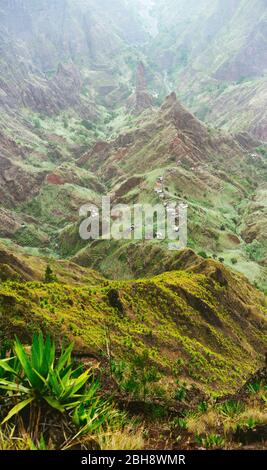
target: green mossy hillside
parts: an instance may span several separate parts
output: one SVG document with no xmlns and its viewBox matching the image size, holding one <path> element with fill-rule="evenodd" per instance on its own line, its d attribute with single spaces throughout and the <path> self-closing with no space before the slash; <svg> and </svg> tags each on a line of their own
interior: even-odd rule
<svg viewBox="0 0 267 470">
<path fill-rule="evenodd" d="M 208 392 L 221 393 L 235 390 L 249 374 L 262 364 L 262 357 L 267 347 L 267 319 L 266 298 L 249 284 L 242 276 L 234 274 L 218 262 L 206 260 L 201 269 L 198 265 L 190 270 L 168 272 L 154 277 L 132 281 L 103 281 L 98 285 L 91 284 L 75 285 L 56 283 L 4 281 L 0 286 L 0 320 L 1 342 L 6 344 L 17 335 L 25 344 L 29 343 L 34 332 L 41 330 L 46 334 L 51 333 L 58 343 L 74 340 L 76 353 L 89 358 L 93 357 L 105 364 L 111 353 L 112 359 L 130 362 L 136 354 L 147 354 L 149 363 L 157 368 L 163 379 L 165 389 L 171 388 L 175 380 L 182 378 Z"/>
</svg>

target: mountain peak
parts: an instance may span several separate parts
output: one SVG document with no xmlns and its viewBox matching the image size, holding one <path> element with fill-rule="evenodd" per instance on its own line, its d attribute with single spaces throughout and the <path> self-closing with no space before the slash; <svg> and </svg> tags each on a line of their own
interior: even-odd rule
<svg viewBox="0 0 267 470">
<path fill-rule="evenodd" d="M 166 108 L 168 106 L 172 106 L 176 101 L 177 103 L 177 96 L 175 92 L 174 91 L 170 93 L 166 98 L 163 104 L 163 107 L 165 104 Z"/>
</svg>

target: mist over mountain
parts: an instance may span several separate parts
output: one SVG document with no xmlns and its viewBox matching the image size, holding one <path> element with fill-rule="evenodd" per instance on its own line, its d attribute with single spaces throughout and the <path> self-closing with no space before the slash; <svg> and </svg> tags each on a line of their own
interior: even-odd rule
<svg viewBox="0 0 267 470">
<path fill-rule="evenodd" d="M 95 101 L 113 106 L 123 105 L 134 84 L 133 71 L 139 60 L 143 60 L 147 66 L 148 84 L 155 94 L 163 98 L 169 91 L 176 90 L 182 101 L 192 109 L 201 118 L 229 129 L 248 130 L 261 139 L 266 139 L 266 2 L 262 0 L 247 1 L 243 0 L 216 1 L 211 4 L 206 0 L 185 2 L 159 1 L 142 2 L 137 0 L 125 1 L 68 1 L 3 1 L 1 3 L 1 51 L 2 55 L 1 72 L 1 103 L 7 105 L 25 106 L 40 112 L 53 113 L 71 106 L 80 106 L 80 112 L 84 112 L 85 90 L 87 101 L 93 100 L 91 107 L 96 108 Z M 69 96 L 68 86 L 75 90 L 75 96 Z M 86 113 L 95 113 L 94 108 Z"/>
<path fill-rule="evenodd" d="M 159 68 L 165 69 L 172 87 L 176 86 L 183 101 L 201 118 L 225 128 L 238 130 L 245 129 L 266 140 L 266 66 L 267 60 L 266 53 L 267 31 L 266 2 L 261 0 L 252 1 L 240 0 L 219 1 L 211 2 L 205 0 L 197 2 L 165 2 L 161 5 L 157 3 L 159 9 L 162 13 L 160 22 L 159 33 L 155 38 L 149 51 L 154 60 L 158 62 Z"/>
</svg>

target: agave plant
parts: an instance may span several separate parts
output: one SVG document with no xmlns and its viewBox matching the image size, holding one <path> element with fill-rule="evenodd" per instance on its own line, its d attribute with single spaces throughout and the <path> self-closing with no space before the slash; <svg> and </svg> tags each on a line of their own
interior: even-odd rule
<svg viewBox="0 0 267 470">
<path fill-rule="evenodd" d="M 97 443 L 99 435 L 103 434 L 105 429 L 112 424 L 116 427 L 117 424 L 122 429 L 126 421 L 126 415 L 123 413 L 116 410 L 111 403 L 100 397 L 92 396 L 78 406 L 77 406 L 72 414 L 72 420 L 77 430 L 76 433 L 64 442 L 62 449 L 65 450 L 69 449 L 78 444 L 82 444 L 91 440 L 91 444 L 99 451 L 99 444 Z"/>
<path fill-rule="evenodd" d="M 84 387 L 92 376 L 91 370 L 84 371 L 79 367 L 73 370 L 71 356 L 73 345 L 71 344 L 61 352 L 60 357 L 56 359 L 55 348 L 55 344 L 48 336 L 45 342 L 42 333 L 34 336 L 30 352 L 28 353 L 17 337 L 14 344 L 14 358 L 13 356 L 0 359 L 0 387 L 6 395 L 7 402 L 15 403 L 3 420 L 2 425 L 30 405 L 31 411 L 38 410 L 39 416 L 44 405 L 63 413 L 77 407 L 95 394 L 99 384 L 93 380 L 90 381 L 90 387 Z"/>
<path fill-rule="evenodd" d="M 225 444 L 225 440 L 224 437 L 217 434 L 212 433 L 202 436 L 196 435 L 195 438 L 197 444 L 208 449 L 222 448 Z"/>
</svg>

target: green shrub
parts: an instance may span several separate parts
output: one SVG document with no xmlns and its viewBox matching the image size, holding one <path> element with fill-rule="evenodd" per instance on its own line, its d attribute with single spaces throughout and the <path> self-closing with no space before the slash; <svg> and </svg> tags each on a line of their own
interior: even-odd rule
<svg viewBox="0 0 267 470">
<path fill-rule="evenodd" d="M 260 380 L 249 384 L 248 384 L 247 388 L 250 393 L 255 394 L 259 393 L 261 389 L 266 390 L 267 390 L 267 387 L 263 385 L 263 384 Z"/>
<path fill-rule="evenodd" d="M 111 365 L 114 376 L 121 390 L 131 395 L 140 399 L 146 400 L 148 394 L 153 394 L 156 390 L 153 389 L 153 385 L 157 383 L 160 379 L 160 375 L 155 367 L 150 365 L 149 360 L 148 352 L 146 350 L 141 354 L 135 354 L 132 359 L 132 363 L 127 363 L 123 361 L 117 363 L 113 360 Z"/>
<path fill-rule="evenodd" d="M 50 283 L 57 282 L 57 278 L 55 274 L 53 272 L 52 268 L 48 265 L 47 265 L 44 278 L 44 282 L 46 283 Z"/>
<path fill-rule="evenodd" d="M 81 123 L 81 125 L 87 129 L 88 130 L 93 130 L 95 128 L 94 124 L 87 120 L 82 120 Z"/>
<path fill-rule="evenodd" d="M 177 417 L 179 418 L 175 418 L 173 422 L 174 427 L 177 427 L 181 429 L 186 430 L 187 428 L 187 422 L 185 418 L 183 418 Z"/>
<path fill-rule="evenodd" d="M 175 391 L 175 392 L 174 396 L 177 401 L 183 401 L 185 399 L 187 391 L 187 385 L 184 383 L 180 384 L 180 382 L 179 381 L 175 382 L 177 383 L 178 387 Z"/>
<path fill-rule="evenodd" d="M 197 443 L 197 444 L 208 449 L 213 448 L 223 447 L 225 443 L 225 439 L 221 436 L 220 435 L 211 433 L 212 434 L 210 434 L 203 436 L 196 435 L 195 439 Z"/>
<path fill-rule="evenodd" d="M 33 123 L 35 128 L 37 129 L 41 129 L 41 123 L 40 119 L 36 118 L 34 118 Z"/>
<path fill-rule="evenodd" d="M 267 154 L 267 149 L 263 147 L 259 147 L 257 148 L 256 149 L 257 153 L 262 154 L 260 155 L 266 156 Z"/>
<path fill-rule="evenodd" d="M 218 410 L 222 415 L 232 418 L 242 413 L 244 410 L 245 409 L 244 404 L 238 401 L 230 400 L 229 400 L 220 405 L 219 404 Z"/>
<path fill-rule="evenodd" d="M 258 240 L 254 239 L 253 242 L 247 245 L 246 246 L 245 250 L 249 257 L 252 261 L 259 262 L 261 259 L 263 255 L 263 248 L 261 244 Z"/>
<path fill-rule="evenodd" d="M 202 401 L 204 402 L 199 403 L 197 409 L 198 407 L 198 411 L 203 414 L 207 412 L 208 408 L 208 403 L 206 401 Z"/>
</svg>

